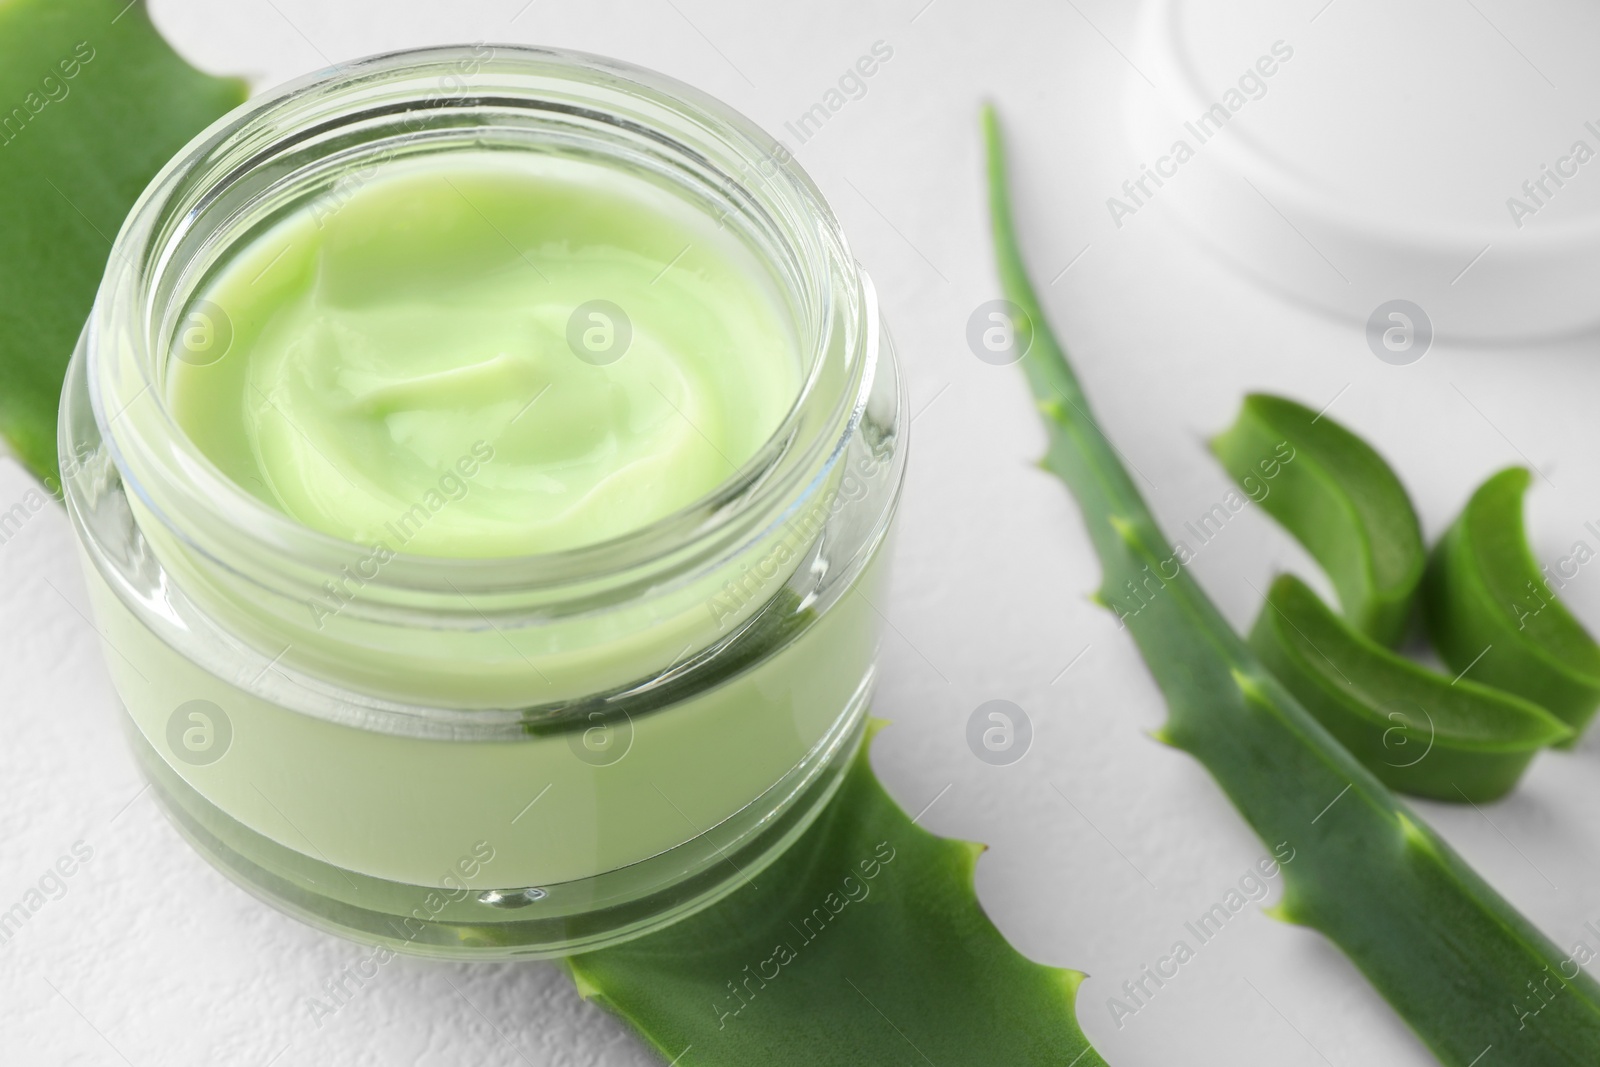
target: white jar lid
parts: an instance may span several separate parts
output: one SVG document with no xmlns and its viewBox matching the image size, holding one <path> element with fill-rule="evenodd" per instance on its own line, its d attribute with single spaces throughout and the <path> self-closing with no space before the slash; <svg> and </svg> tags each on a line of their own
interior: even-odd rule
<svg viewBox="0 0 1600 1067">
<path fill-rule="evenodd" d="M 1419 304 L 1437 335 L 1460 340 L 1505 340 L 1566 334 L 1600 325 L 1600 76 L 1589 52 L 1600 37 L 1600 7 L 1573 0 L 1538 0 L 1517 7 L 1487 0 L 1414 0 L 1403 5 L 1354 0 L 1288 7 L 1274 0 L 1150 0 L 1144 12 L 1127 95 L 1130 135 L 1146 166 L 1106 207 L 1116 223 L 1157 204 L 1174 210 L 1185 228 L 1233 265 L 1284 295 L 1364 322 L 1393 300 Z"/>
</svg>

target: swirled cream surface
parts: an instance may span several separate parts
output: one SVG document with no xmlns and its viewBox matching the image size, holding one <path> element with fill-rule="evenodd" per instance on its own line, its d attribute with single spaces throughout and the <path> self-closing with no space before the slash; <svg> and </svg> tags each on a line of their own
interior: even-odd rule
<svg viewBox="0 0 1600 1067">
<path fill-rule="evenodd" d="M 753 456 L 781 424 L 802 387 L 795 329 L 771 279 L 748 248 L 714 219 L 646 180 L 573 159 L 486 151 L 384 163 L 354 175 L 276 223 L 214 270 L 177 332 L 165 388 L 174 418 L 207 458 L 238 485 L 306 525 L 346 539 L 429 556 L 486 557 L 547 553 L 603 542 L 647 525 L 705 496 Z"/>
</svg>

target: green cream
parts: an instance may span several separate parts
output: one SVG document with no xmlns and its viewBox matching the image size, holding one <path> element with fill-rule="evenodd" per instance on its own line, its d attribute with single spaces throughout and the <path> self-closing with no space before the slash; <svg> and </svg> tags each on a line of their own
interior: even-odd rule
<svg viewBox="0 0 1600 1067">
<path fill-rule="evenodd" d="M 316 530 L 400 553 L 474 559 L 559 552 L 625 535 L 707 495 L 775 433 L 801 390 L 798 339 L 768 269 L 713 216 L 638 178 L 563 157 L 456 152 L 445 162 L 389 163 L 276 222 L 212 271 L 178 337 L 165 384 L 170 411 L 204 456 L 254 496 Z M 291 849 L 365 876 L 431 886 L 480 840 L 496 849 L 495 861 L 466 879 L 476 887 L 550 885 L 610 872 L 671 849 L 739 812 L 857 721 L 874 649 L 874 616 L 864 596 L 846 596 L 796 640 L 724 683 L 627 725 L 627 754 L 614 762 L 583 757 L 583 730 L 496 741 L 429 740 L 343 725 L 282 707 L 177 655 L 98 580 L 91 582 L 121 693 L 140 732 L 186 782 L 230 819 Z M 231 631 L 261 649 L 284 649 L 275 662 L 388 699 L 459 708 L 502 708 L 574 700 L 669 669 L 688 650 L 716 645 L 778 591 L 844 497 L 831 479 L 827 492 L 761 545 L 702 578 L 627 609 L 533 626 L 396 630 L 383 644 L 335 601 L 313 599 L 304 614 L 259 602 L 248 585 L 219 580 L 135 500 L 141 527 L 177 581 Z M 228 717 L 231 736 L 224 758 L 198 763 L 173 747 L 172 709 L 207 700 Z M 628 324 L 579 311 L 597 299 L 621 308 Z M 872 596 L 874 567 L 854 585 Z"/>
<path fill-rule="evenodd" d="M 306 525 L 343 538 L 425 556 L 486 557 L 549 553 L 601 542 L 640 528 L 702 497 L 744 464 L 774 432 L 800 392 L 800 360 L 793 330 L 763 267 L 715 219 L 648 183 L 596 166 L 536 154 L 452 153 L 446 162 L 385 163 L 281 221 L 225 263 L 207 284 L 180 340 L 166 385 L 170 406 L 180 427 L 229 478 Z"/>
<path fill-rule="evenodd" d="M 508 741 L 470 742 L 405 737 L 340 725 L 276 706 L 217 678 L 168 647 L 128 611 L 91 566 L 89 584 L 116 686 L 139 731 L 189 785 L 232 819 L 290 849 L 356 873 L 412 885 L 436 886 L 480 840 L 495 848 L 496 859 L 463 880 L 474 888 L 552 885 L 614 871 L 684 843 L 750 804 L 860 712 L 873 655 L 883 568 L 874 562 L 847 594 L 798 640 L 726 683 L 661 712 L 639 716 L 624 729 L 626 754 L 612 762 L 580 759 L 581 730 Z M 231 731 L 226 754 L 215 762 L 195 764 L 174 749 L 170 733 L 175 709 L 192 700 L 210 701 L 227 715 Z"/>
<path fill-rule="evenodd" d="M 254 893 L 325 928 L 404 950 L 460 958 L 558 954 L 619 941 L 702 907 L 749 880 L 823 809 L 863 733 L 880 628 L 887 542 L 904 470 L 905 393 L 875 293 L 814 186 L 745 119 L 670 80 L 593 57 L 499 47 L 397 52 L 265 95 L 196 140 L 155 180 L 124 223 L 62 395 L 62 479 L 108 664 L 152 793 L 206 858 Z"/>
</svg>

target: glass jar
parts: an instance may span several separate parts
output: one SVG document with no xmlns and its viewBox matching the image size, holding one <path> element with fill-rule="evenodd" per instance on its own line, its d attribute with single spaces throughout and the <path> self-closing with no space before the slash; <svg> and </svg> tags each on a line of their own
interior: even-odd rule
<svg viewBox="0 0 1600 1067">
<path fill-rule="evenodd" d="M 778 143 L 731 110 L 679 82 L 608 60 L 557 51 L 482 45 L 387 54 L 293 83 L 234 111 L 195 140 L 153 181 L 123 227 L 66 381 L 60 435 L 63 483 L 109 665 L 142 767 L 172 821 L 207 859 L 261 898 L 322 928 L 408 952 L 457 958 L 558 955 L 611 944 L 675 921 L 741 886 L 800 834 L 833 794 L 861 738 L 877 643 L 883 550 L 904 472 L 904 393 L 873 291 L 821 196 Z M 225 349 L 227 324 L 195 297 L 233 254 L 290 212 L 333 209 L 386 162 L 482 150 L 554 154 L 606 167 L 677 196 L 734 233 L 769 271 L 801 345 L 803 389 L 779 429 L 752 459 L 707 497 L 625 536 L 559 553 L 493 560 L 431 557 L 341 540 L 298 523 L 230 482 L 185 438 L 165 402 L 168 365 L 195 330 Z"/>
</svg>

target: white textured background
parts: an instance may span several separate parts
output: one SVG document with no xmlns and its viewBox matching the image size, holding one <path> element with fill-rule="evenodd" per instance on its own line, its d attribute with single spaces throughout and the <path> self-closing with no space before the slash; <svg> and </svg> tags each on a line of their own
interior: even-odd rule
<svg viewBox="0 0 1600 1067">
<path fill-rule="evenodd" d="M 1104 201 L 1137 166 L 1120 129 L 1133 5 L 973 0 L 756 4 L 724 0 L 361 2 L 155 0 L 153 17 L 192 62 L 266 86 L 335 60 L 406 46 L 484 40 L 560 45 L 618 56 L 697 83 L 779 133 L 878 40 L 894 57 L 797 155 L 832 201 L 880 289 L 901 348 L 916 413 L 877 713 L 893 720 L 872 755 L 892 793 L 934 831 L 991 843 L 977 874 L 982 905 L 1024 954 L 1091 973 L 1079 996 L 1082 1024 L 1112 1064 L 1414 1065 L 1431 1059 L 1339 953 L 1317 936 L 1248 911 L 1118 1030 L 1105 998 L 1161 954 L 1264 853 L 1200 767 L 1145 737 L 1164 713 L 1133 647 L 1086 598 L 1098 573 L 1065 490 L 1030 465 L 1043 443 L 1019 371 L 979 363 L 964 342 L 968 313 L 996 295 L 981 196 L 975 109 L 984 96 L 1000 102 L 1009 125 L 1027 254 L 1109 432 L 1156 487 L 1148 495 L 1170 527 L 1200 515 L 1229 488 L 1200 441 L 1229 422 L 1245 390 L 1280 390 L 1333 413 L 1377 442 L 1409 483 L 1430 536 L 1438 534 L 1483 475 L 1525 456 L 1545 471 L 1529 503 L 1537 556 L 1553 562 L 1600 516 L 1591 398 L 1600 394 L 1594 338 L 1514 352 L 1440 347 L 1403 369 L 1374 359 L 1356 323 L 1326 321 L 1276 301 L 1187 244 L 1157 207 L 1114 229 Z M 453 966 L 398 960 L 320 1027 L 304 1000 L 365 950 L 314 932 L 259 905 L 190 853 L 143 794 L 121 737 L 63 514 L 52 506 L 0 550 L 0 911 L 12 905 L 79 839 L 95 856 L 0 952 L 0 1064 L 355 1066 L 368 1064 L 631 1065 L 653 1062 L 621 1025 L 580 1001 L 549 965 Z M 1516 796 L 1486 809 L 1417 805 L 1490 881 L 1564 946 L 1600 917 L 1600 736 L 1571 753 L 1542 756 Z M 1251 510 L 1200 552 L 1194 568 L 1233 621 L 1246 625 L 1273 570 L 1306 560 L 1273 525 Z M 977 704 L 1002 696 L 1028 709 L 1036 731 L 1032 752 L 1012 767 L 987 767 L 966 749 L 965 722 Z M 1600 566 L 1573 582 L 1567 600 L 1593 626 L 1600 626 Z M 0 461 L 0 511 L 30 484 L 10 461 Z M 1283 5 L 1311 43 L 1322 0 Z M 1255 109 L 1295 107 L 1287 77 Z M 1483 2 L 1489 15 L 1515 22 L 1515 8 Z"/>
</svg>

